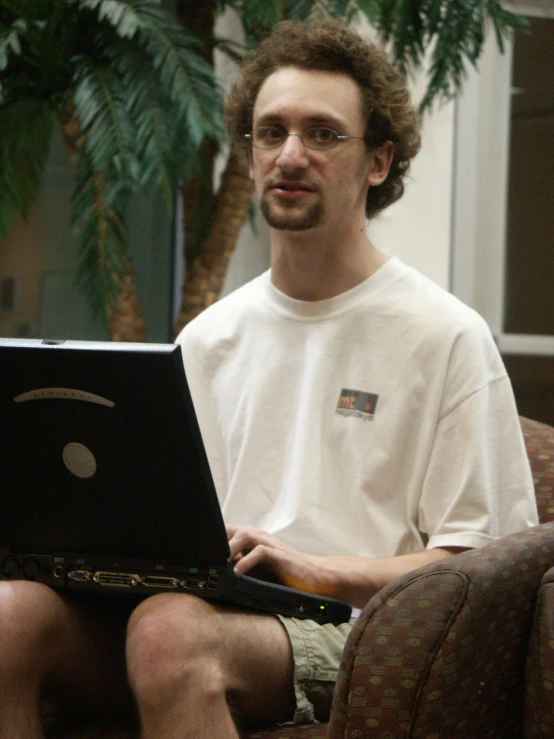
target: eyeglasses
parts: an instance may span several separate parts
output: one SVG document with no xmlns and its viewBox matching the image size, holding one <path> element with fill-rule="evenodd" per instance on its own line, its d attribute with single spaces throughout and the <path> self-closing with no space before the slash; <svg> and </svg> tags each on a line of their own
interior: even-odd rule
<svg viewBox="0 0 554 739">
<path fill-rule="evenodd" d="M 352 139 L 362 139 L 365 137 L 344 135 L 337 133 L 334 129 L 322 126 L 316 126 L 308 128 L 302 134 L 290 133 L 280 126 L 260 126 L 253 129 L 252 133 L 244 135 L 244 138 L 250 142 L 254 147 L 267 150 L 271 149 L 275 149 L 283 145 L 286 139 L 290 136 L 298 136 L 306 147 L 315 150 L 328 150 L 337 146 L 340 142 Z"/>
</svg>

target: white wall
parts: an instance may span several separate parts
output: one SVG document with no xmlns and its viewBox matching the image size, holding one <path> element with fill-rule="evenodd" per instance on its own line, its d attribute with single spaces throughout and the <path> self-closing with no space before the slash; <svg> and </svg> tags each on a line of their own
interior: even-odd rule
<svg viewBox="0 0 554 739">
<path fill-rule="evenodd" d="M 502 290 L 506 220 L 506 199 L 508 162 L 512 45 L 507 41 L 504 55 L 499 52 L 494 34 L 490 33 L 479 61 L 478 71 L 471 70 L 457 103 L 457 126 L 454 156 L 454 171 L 455 191 L 453 222 L 453 251 L 452 290 L 457 296 L 480 312 L 488 321 L 495 333 L 499 331 L 501 319 L 500 291 Z"/>
<path fill-rule="evenodd" d="M 449 103 L 425 117 L 422 130 L 422 147 L 412 166 L 403 197 L 368 224 L 368 232 L 374 244 L 387 254 L 395 254 L 445 288 L 449 288 L 452 194 L 453 140 L 454 134 L 454 103 Z"/>
</svg>

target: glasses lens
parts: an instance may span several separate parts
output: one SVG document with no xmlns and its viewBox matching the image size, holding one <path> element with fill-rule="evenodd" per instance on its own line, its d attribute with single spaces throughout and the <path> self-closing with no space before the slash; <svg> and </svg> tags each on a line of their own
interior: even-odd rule
<svg viewBox="0 0 554 739">
<path fill-rule="evenodd" d="M 255 129 L 254 128 L 252 141 L 254 146 L 264 149 L 276 148 L 282 144 L 287 136 L 287 132 L 278 127 L 272 126 L 263 126 Z"/>
<path fill-rule="evenodd" d="M 332 148 L 338 143 L 338 135 L 336 131 L 330 128 L 318 126 L 317 127 L 313 127 L 305 131 L 302 137 L 306 145 L 312 149 L 325 150 Z"/>
<path fill-rule="evenodd" d="M 339 134 L 333 129 L 322 126 L 317 126 L 307 129 L 303 134 L 299 135 L 305 146 L 317 150 L 327 150 L 336 146 L 339 140 Z M 263 149 L 271 149 L 280 147 L 290 134 L 284 129 L 279 126 L 261 126 L 254 129 L 251 136 L 251 142 L 255 147 Z"/>
</svg>

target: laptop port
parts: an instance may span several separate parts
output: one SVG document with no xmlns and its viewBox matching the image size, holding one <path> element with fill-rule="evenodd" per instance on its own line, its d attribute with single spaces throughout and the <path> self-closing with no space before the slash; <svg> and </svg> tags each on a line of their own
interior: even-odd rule
<svg viewBox="0 0 554 739">
<path fill-rule="evenodd" d="M 92 578 L 92 574 L 90 571 L 82 570 L 75 570 L 67 572 L 67 577 L 75 581 L 87 581 Z"/>
<path fill-rule="evenodd" d="M 102 586 L 106 586 L 133 587 L 140 583 L 141 577 L 137 574 L 117 572 L 98 571 L 94 573 L 93 580 Z"/>
<path fill-rule="evenodd" d="M 195 579 L 188 579 L 180 582 L 180 585 L 184 588 L 190 590 L 197 590 L 203 587 L 204 583 L 199 581 Z"/>
<path fill-rule="evenodd" d="M 141 579 L 141 583 L 146 587 L 159 588 L 179 588 L 180 583 L 177 579 L 167 576 L 161 576 L 149 575 L 151 576 L 146 576 Z"/>
</svg>

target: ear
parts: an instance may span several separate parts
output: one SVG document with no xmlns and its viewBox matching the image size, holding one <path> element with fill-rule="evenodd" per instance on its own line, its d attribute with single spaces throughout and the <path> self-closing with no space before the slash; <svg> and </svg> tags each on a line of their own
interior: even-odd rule
<svg viewBox="0 0 554 739">
<path fill-rule="evenodd" d="M 375 186 L 382 184 L 387 177 L 392 161 L 394 153 L 394 145 L 392 141 L 387 141 L 379 147 L 372 151 L 370 155 L 371 159 L 368 175 L 368 185 Z"/>
<path fill-rule="evenodd" d="M 253 158 L 252 146 L 248 146 L 247 148 L 247 152 L 249 167 L 249 176 L 251 180 L 254 180 Z"/>
</svg>

